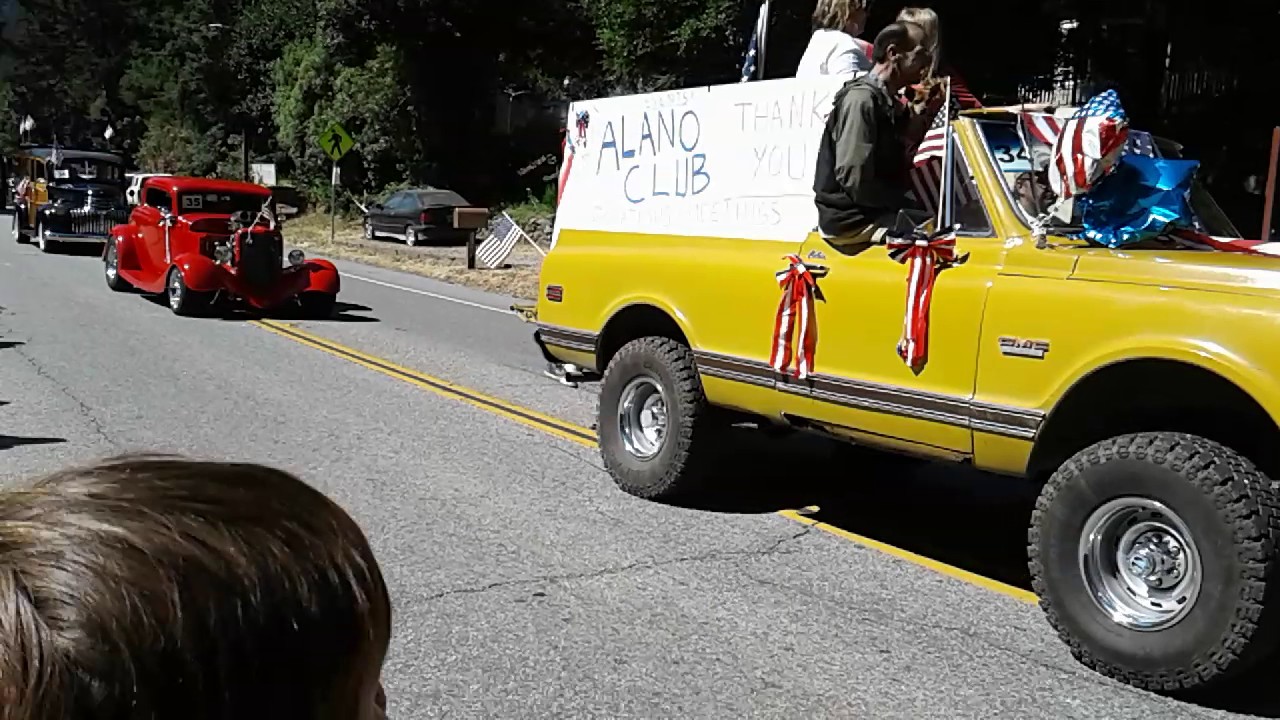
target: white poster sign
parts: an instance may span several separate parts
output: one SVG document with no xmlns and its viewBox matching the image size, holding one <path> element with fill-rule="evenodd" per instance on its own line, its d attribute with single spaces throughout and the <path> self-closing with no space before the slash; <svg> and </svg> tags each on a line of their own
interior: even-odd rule
<svg viewBox="0 0 1280 720">
<path fill-rule="evenodd" d="M 562 191 L 556 217 L 555 235 L 563 229 L 655 233 L 688 236 L 801 241 L 815 226 L 817 217 L 812 186 L 819 143 L 835 92 L 844 84 L 844 79 L 827 76 L 809 79 L 786 79 L 715 86 L 578 102 L 570 105 Z"/>
<path fill-rule="evenodd" d="M 276 165 L 273 163 L 255 163 L 250 165 L 250 173 L 252 181 L 257 184 L 267 186 L 273 186 L 277 184 Z"/>
</svg>

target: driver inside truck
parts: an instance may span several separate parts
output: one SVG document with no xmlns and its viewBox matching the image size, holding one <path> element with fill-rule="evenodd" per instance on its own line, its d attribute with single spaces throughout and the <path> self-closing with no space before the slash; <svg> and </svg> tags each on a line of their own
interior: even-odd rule
<svg viewBox="0 0 1280 720">
<path fill-rule="evenodd" d="M 908 115 L 895 99 L 903 88 L 920 82 L 933 63 L 932 50 L 926 43 L 926 30 L 910 22 L 892 23 L 877 34 L 873 46 L 873 68 L 864 76 L 846 83 L 837 93 L 823 134 L 816 163 L 814 187 L 820 233 L 837 246 L 856 246 L 881 242 L 895 223 L 899 212 L 906 207 L 909 187 L 908 163 L 903 153 L 903 138 L 918 129 L 910 126 L 929 117 Z"/>
</svg>

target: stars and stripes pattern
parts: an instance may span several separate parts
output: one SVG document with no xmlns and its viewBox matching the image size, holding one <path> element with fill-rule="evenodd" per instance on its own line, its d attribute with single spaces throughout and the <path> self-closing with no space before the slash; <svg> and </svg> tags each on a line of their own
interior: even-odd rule
<svg viewBox="0 0 1280 720">
<path fill-rule="evenodd" d="M 524 233 L 512 219 L 504 211 L 490 229 L 490 235 L 476 250 L 476 258 L 490 269 L 496 269 L 511 253 L 516 243 Z"/>
<path fill-rule="evenodd" d="M 1046 158 L 1057 143 L 1065 122 L 1064 120 L 1046 113 L 1024 113 L 1020 118 L 1033 151 L 1041 150 L 1039 157 Z M 1149 133 L 1130 129 L 1124 147 L 1124 154 L 1132 154 L 1147 157 L 1161 157 L 1153 136 Z M 1034 152 L 1029 155 L 1035 159 L 1038 153 Z M 1036 167 L 1044 165 L 1043 159 Z"/>
<path fill-rule="evenodd" d="M 817 331 L 815 316 L 815 298 L 818 293 L 816 279 L 820 272 L 805 265 L 798 255 L 792 254 L 783 257 L 789 265 L 774 275 L 783 293 L 775 316 L 770 357 L 770 364 L 775 372 L 802 380 L 812 375 L 816 351 Z M 793 344 L 798 345 L 793 351 Z"/>
<path fill-rule="evenodd" d="M 1048 168 L 1051 187 L 1060 199 L 1067 200 L 1087 192 L 1099 180 L 1108 173 L 1123 150 L 1128 139 L 1128 120 L 1115 90 L 1109 90 L 1094 97 L 1063 123 L 1057 137 Z"/>
<path fill-rule="evenodd" d="M 910 173 L 911 191 L 916 200 L 930 213 L 936 213 L 943 181 L 943 166 L 945 154 L 948 111 L 953 119 L 959 113 L 959 104 L 953 96 L 948 107 L 938 111 L 930 127 L 915 152 Z M 957 201 L 962 204 L 979 201 L 980 197 L 971 177 L 967 173 L 956 172 L 953 177 Z M 962 167 L 953 157 L 957 171 Z"/>
<path fill-rule="evenodd" d="M 759 79 L 762 75 L 762 70 L 765 38 L 767 31 L 768 9 L 768 0 L 761 4 L 759 14 L 751 35 L 741 68 L 740 82 L 747 82 Z"/>
<path fill-rule="evenodd" d="M 939 271 L 951 265 L 962 263 L 968 258 L 957 254 L 955 233 L 959 226 L 952 226 L 930 235 L 914 232 L 904 236 L 889 235 L 886 242 L 891 259 L 908 266 L 907 291 L 903 334 L 895 351 L 910 368 L 917 369 L 924 365 L 928 356 L 929 319 L 934 281 Z"/>
</svg>

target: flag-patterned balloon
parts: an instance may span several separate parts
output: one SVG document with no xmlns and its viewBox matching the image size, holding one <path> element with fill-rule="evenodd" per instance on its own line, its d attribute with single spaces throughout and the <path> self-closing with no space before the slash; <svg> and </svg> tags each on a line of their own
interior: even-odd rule
<svg viewBox="0 0 1280 720">
<path fill-rule="evenodd" d="M 1086 193 L 1113 169 L 1116 162 L 1125 149 L 1128 136 L 1128 119 L 1115 90 L 1109 90 L 1094 97 L 1063 124 L 1055 144 L 1052 159 L 1049 165 L 1049 178 L 1052 188 L 1059 198 L 1066 199 Z"/>
</svg>

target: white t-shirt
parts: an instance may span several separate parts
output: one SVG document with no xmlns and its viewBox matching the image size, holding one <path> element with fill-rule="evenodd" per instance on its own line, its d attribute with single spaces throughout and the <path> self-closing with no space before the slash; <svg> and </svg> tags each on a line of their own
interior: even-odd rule
<svg viewBox="0 0 1280 720">
<path fill-rule="evenodd" d="M 838 30 L 821 29 L 814 32 L 798 66 L 796 77 L 801 78 L 828 75 L 846 76 L 851 78 L 868 71 L 872 68 L 870 43 Z"/>
</svg>

